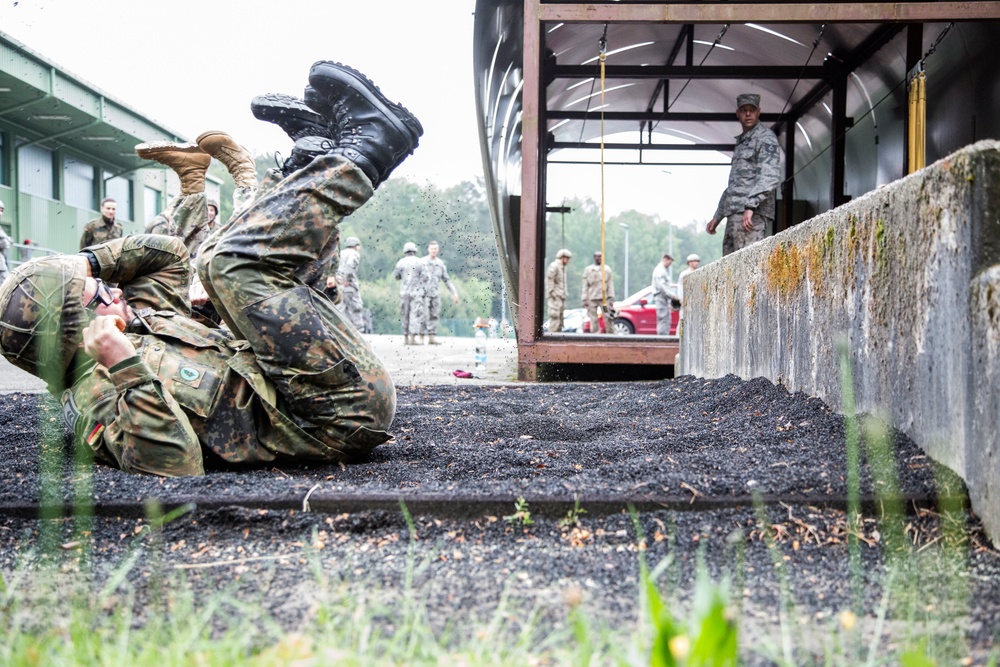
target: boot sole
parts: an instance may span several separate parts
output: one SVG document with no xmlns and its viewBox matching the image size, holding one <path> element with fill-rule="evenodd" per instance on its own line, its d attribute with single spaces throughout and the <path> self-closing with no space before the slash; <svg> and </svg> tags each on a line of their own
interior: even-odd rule
<svg viewBox="0 0 1000 667">
<path fill-rule="evenodd" d="M 293 96 L 279 93 L 270 93 L 254 97 L 251 103 L 251 110 L 255 118 L 269 122 L 278 121 L 290 118 L 314 123 L 318 125 L 322 125 L 322 116 L 305 105 L 303 101 Z"/>
<path fill-rule="evenodd" d="M 320 93 L 329 88 L 328 84 L 331 80 L 360 94 L 389 119 L 398 132 L 404 136 L 409 137 L 415 148 L 423 132 L 422 126 L 415 116 L 404 107 L 387 99 L 373 82 L 360 72 L 345 65 L 331 61 L 319 61 L 310 68 L 309 79 L 310 86 Z"/>
<path fill-rule="evenodd" d="M 136 153 L 139 157 L 144 157 L 148 155 L 153 155 L 165 152 L 200 153 L 206 153 L 196 143 L 154 142 L 147 142 L 136 145 L 134 149 Z"/>
</svg>

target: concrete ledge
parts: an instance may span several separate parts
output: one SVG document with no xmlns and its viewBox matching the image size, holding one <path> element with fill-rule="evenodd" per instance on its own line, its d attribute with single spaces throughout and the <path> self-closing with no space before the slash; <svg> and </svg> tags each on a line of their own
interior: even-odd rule
<svg viewBox="0 0 1000 667">
<path fill-rule="evenodd" d="M 690 274 L 685 283 L 685 317 L 678 371 L 702 377 L 717 377 L 731 373 L 744 378 L 762 377 L 820 398 L 839 410 L 841 402 L 837 343 L 844 339 L 850 348 L 858 411 L 881 413 L 937 460 L 966 479 L 972 504 L 995 543 L 1000 539 L 1000 168 L 1000 141 L 982 141 L 959 151 L 918 172 Z"/>
</svg>

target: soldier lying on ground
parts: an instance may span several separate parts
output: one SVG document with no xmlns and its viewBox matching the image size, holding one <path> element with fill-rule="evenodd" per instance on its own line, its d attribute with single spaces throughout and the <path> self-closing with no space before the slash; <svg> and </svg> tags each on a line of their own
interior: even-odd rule
<svg viewBox="0 0 1000 667">
<path fill-rule="evenodd" d="M 324 121 L 305 129 L 279 173 L 269 175 L 250 207 L 214 231 L 201 246 L 196 265 L 201 281 L 232 335 L 191 319 L 187 295 L 191 266 L 181 239 L 154 235 L 132 236 L 88 248 L 77 255 L 44 257 L 21 265 L 0 290 L 0 350 L 9 361 L 45 380 L 51 393 L 61 398 L 65 417 L 79 445 L 91 447 L 95 457 L 130 472 L 175 476 L 202 474 L 206 467 L 261 464 L 277 460 L 351 461 L 387 440 L 395 409 L 395 389 L 385 368 L 366 342 L 322 294 L 310 287 L 337 237 L 338 222 L 368 201 L 376 187 L 416 148 L 423 127 L 404 107 L 390 102 L 366 77 L 347 67 L 324 60 L 311 67 L 306 99 Z"/>
</svg>

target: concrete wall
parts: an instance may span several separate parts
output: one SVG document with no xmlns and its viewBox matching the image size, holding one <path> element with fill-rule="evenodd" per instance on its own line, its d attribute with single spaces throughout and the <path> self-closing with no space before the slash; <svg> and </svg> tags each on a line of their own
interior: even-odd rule
<svg viewBox="0 0 1000 667">
<path fill-rule="evenodd" d="M 967 147 L 918 172 L 700 269 L 685 280 L 685 315 L 679 372 L 713 378 L 731 373 L 746 378 L 762 376 L 793 390 L 820 397 L 836 409 L 842 407 L 837 342 L 846 341 L 852 362 L 858 411 L 882 413 L 935 459 L 953 469 L 967 481 L 972 504 L 994 541 L 1000 541 L 1000 142 L 986 141 Z"/>
</svg>

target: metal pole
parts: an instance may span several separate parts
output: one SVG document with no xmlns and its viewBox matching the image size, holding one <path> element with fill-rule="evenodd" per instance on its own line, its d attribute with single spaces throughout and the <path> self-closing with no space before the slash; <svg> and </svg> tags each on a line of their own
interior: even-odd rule
<svg viewBox="0 0 1000 667">
<path fill-rule="evenodd" d="M 621 227 L 625 230 L 625 247 L 624 270 L 624 292 L 622 298 L 626 298 L 631 294 L 629 290 L 629 225 L 626 223 L 619 223 Z"/>
</svg>

